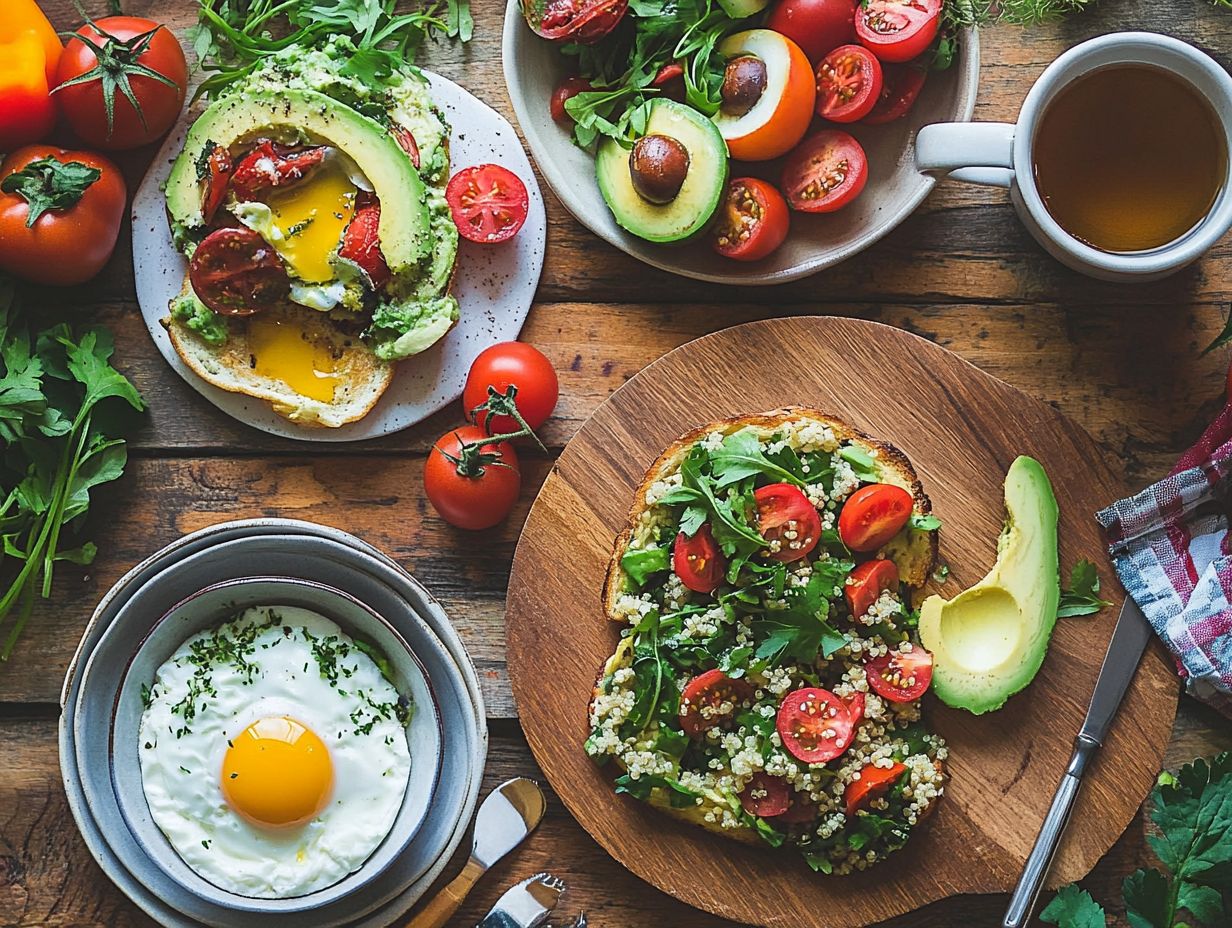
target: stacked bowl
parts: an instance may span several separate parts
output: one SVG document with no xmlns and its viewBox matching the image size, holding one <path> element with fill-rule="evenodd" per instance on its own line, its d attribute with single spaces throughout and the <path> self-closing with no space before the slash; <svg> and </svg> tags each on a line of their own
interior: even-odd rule
<svg viewBox="0 0 1232 928">
<path fill-rule="evenodd" d="M 487 750 L 485 714 L 476 672 L 446 614 L 421 585 L 383 554 L 348 533 L 310 523 L 276 518 L 219 524 L 184 537 L 132 569 L 103 598 L 89 622 L 65 680 L 61 698 L 60 761 L 70 808 L 93 857 L 122 891 L 161 925 L 236 928 L 257 924 L 301 928 L 384 925 L 406 913 L 431 885 L 461 841 L 475 809 Z M 332 884 L 284 898 L 260 898 L 226 890 L 203 878 L 183 861 L 155 821 L 143 789 L 137 736 L 154 674 L 189 636 L 217 625 L 243 609 L 257 605 L 309 609 L 330 620 L 357 641 L 373 643 L 389 662 L 382 669 L 415 706 L 406 727 L 411 760 L 406 790 L 389 833 L 357 869 Z"/>
</svg>

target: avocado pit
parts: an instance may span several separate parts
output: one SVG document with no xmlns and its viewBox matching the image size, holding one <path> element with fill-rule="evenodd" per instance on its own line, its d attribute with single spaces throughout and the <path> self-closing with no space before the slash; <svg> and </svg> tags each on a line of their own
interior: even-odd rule
<svg viewBox="0 0 1232 928">
<path fill-rule="evenodd" d="M 720 90 L 722 113 L 731 116 L 743 116 L 755 106 L 765 92 L 768 81 L 767 65 L 755 55 L 742 55 L 727 61 Z"/>
<path fill-rule="evenodd" d="M 690 155 L 685 146 L 675 139 L 662 134 L 652 134 L 641 137 L 634 145 L 629 156 L 629 168 L 633 187 L 640 196 L 649 202 L 660 205 L 669 204 L 678 196 L 687 176 L 690 165 Z"/>
</svg>

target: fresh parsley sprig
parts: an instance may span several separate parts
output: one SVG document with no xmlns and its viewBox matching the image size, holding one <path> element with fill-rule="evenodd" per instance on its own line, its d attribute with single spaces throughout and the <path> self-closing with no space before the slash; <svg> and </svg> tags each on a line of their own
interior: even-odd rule
<svg viewBox="0 0 1232 928">
<path fill-rule="evenodd" d="M 1057 614 L 1058 618 L 1081 616 L 1094 614 L 1113 604 L 1099 597 L 1100 581 L 1094 564 L 1084 558 L 1075 563 L 1071 571 L 1069 589 L 1062 589 Z"/>
</svg>

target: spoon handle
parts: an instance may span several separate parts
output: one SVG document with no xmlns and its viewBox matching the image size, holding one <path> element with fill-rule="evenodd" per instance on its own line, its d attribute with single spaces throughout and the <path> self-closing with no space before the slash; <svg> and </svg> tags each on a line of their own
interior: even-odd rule
<svg viewBox="0 0 1232 928">
<path fill-rule="evenodd" d="M 442 928 L 462 903 L 476 882 L 486 869 L 472 857 L 458 876 L 452 881 L 440 890 L 438 894 L 426 903 L 406 925 L 405 928 Z"/>
</svg>

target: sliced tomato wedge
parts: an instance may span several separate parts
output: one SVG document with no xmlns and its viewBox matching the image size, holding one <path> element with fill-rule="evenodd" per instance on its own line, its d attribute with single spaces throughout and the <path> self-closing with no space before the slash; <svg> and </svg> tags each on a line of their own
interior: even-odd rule
<svg viewBox="0 0 1232 928">
<path fill-rule="evenodd" d="M 914 645 L 912 651 L 906 652 L 896 650 L 867 662 L 864 667 L 870 686 L 877 694 L 891 701 L 903 703 L 919 699 L 930 686 L 933 670 L 933 659 L 931 654 L 920 645 Z"/>
<path fill-rule="evenodd" d="M 866 698 L 863 692 L 858 691 L 851 696 L 844 703 L 848 711 L 853 728 L 857 726 L 863 719 L 866 706 Z"/>
<path fill-rule="evenodd" d="M 863 617 L 884 591 L 896 589 L 899 583 L 899 572 L 893 561 L 886 559 L 874 559 L 857 565 L 848 576 L 843 592 L 853 618 Z"/>
<path fill-rule="evenodd" d="M 277 253 L 255 232 L 246 228 L 223 228 L 210 233 L 197 247 L 189 264 L 189 280 L 198 298 L 213 311 L 222 315 L 247 316 L 285 302 L 290 286 L 288 275 Z"/>
<path fill-rule="evenodd" d="M 558 123 L 564 125 L 571 124 L 573 120 L 566 108 L 565 104 L 576 95 L 594 89 L 587 79 L 577 76 L 572 76 L 564 79 L 555 89 L 550 99 L 550 113 L 553 120 Z"/>
<path fill-rule="evenodd" d="M 407 154 L 414 167 L 418 170 L 421 164 L 421 157 L 417 142 L 412 132 L 403 126 L 395 126 L 392 131 L 393 136 L 400 146 Z"/>
<path fill-rule="evenodd" d="M 208 172 L 205 181 L 202 212 L 205 223 L 210 224 L 224 202 L 228 191 L 234 167 L 232 159 L 227 148 L 221 145 L 214 145 L 207 160 L 206 167 Z"/>
<path fill-rule="evenodd" d="M 847 205 L 861 193 L 867 181 L 868 173 L 866 156 L 858 141 L 848 133 L 838 129 L 827 129 L 816 133 L 803 141 L 788 157 L 784 167 L 781 186 L 790 206 L 797 211 L 818 213 L 833 212 Z"/>
<path fill-rule="evenodd" d="M 770 545 L 769 556 L 781 562 L 792 562 L 804 557 L 816 547 L 821 537 L 821 520 L 817 510 L 798 487 L 787 483 L 778 483 L 755 489 L 754 495 L 757 511 L 758 530 Z"/>
<path fill-rule="evenodd" d="M 700 529 L 690 538 L 682 532 L 677 536 L 673 546 L 673 570 L 688 589 L 701 593 L 712 593 L 721 583 L 726 571 L 727 563 L 707 523 L 703 523 Z"/>
<path fill-rule="evenodd" d="M 819 688 L 803 688 L 788 694 L 782 702 L 775 722 L 783 747 L 797 759 L 808 764 L 825 763 L 842 755 L 852 744 L 854 727 L 847 706 L 830 691 Z"/>
<path fill-rule="evenodd" d="M 375 290 L 379 290 L 391 279 L 391 273 L 380 249 L 379 234 L 381 207 L 375 196 L 365 195 L 357 203 L 356 212 L 345 230 L 338 254 L 343 258 L 353 262 L 363 270 Z"/>
<path fill-rule="evenodd" d="M 446 197 L 455 223 L 461 235 L 471 241 L 483 244 L 499 243 L 512 238 L 524 224 L 529 211 L 529 200 L 526 187 L 518 176 L 504 167 L 494 164 L 483 164 L 461 170 L 451 178 L 446 189 Z"/>
<path fill-rule="evenodd" d="M 833 122 L 848 123 L 860 120 L 872 111 L 882 91 L 883 78 L 881 64 L 869 50 L 859 45 L 845 45 L 833 50 L 822 59 L 817 69 L 817 114 Z"/>
<path fill-rule="evenodd" d="M 283 146 L 266 139 L 257 141 L 256 146 L 236 164 L 231 183 L 237 197 L 244 201 L 258 200 L 270 190 L 293 185 L 306 177 L 323 163 L 327 149 L 322 146 L 296 148 Z"/>
<path fill-rule="evenodd" d="M 627 12 L 628 0 L 529 0 L 521 5 L 525 17 L 532 30 L 542 38 L 560 42 L 571 41 L 583 44 L 593 44 L 613 30 Z"/>
<path fill-rule="evenodd" d="M 742 807 L 750 815 L 761 817 L 770 817 L 781 816 L 790 809 L 790 788 L 783 778 L 759 772 L 754 775 L 740 795 Z"/>
<path fill-rule="evenodd" d="M 732 719 L 738 707 L 753 698 L 753 688 L 746 680 L 730 678 L 716 668 L 692 678 L 682 692 L 679 717 L 682 728 L 686 734 L 693 738 L 700 738 L 706 731 Z"/>
<path fill-rule="evenodd" d="M 887 484 L 872 484 L 860 488 L 850 495 L 844 504 L 838 519 L 838 531 L 841 539 L 850 550 L 857 552 L 875 551 L 891 540 L 908 523 L 913 507 L 913 498 L 904 488 Z"/>
<path fill-rule="evenodd" d="M 881 60 L 891 62 L 906 62 L 922 54 L 932 42 L 938 30 L 943 0 L 868 0 L 857 7 L 855 20 L 856 34 L 859 42 L 868 48 Z"/>
<path fill-rule="evenodd" d="M 896 762 L 888 768 L 867 765 L 860 771 L 859 779 L 852 781 L 845 790 L 844 795 L 847 817 L 853 816 L 874 798 L 884 795 L 905 772 L 907 768 L 901 763 Z"/>
<path fill-rule="evenodd" d="M 884 124 L 898 119 L 906 115 L 914 104 L 926 81 L 928 71 L 924 68 L 911 64 L 885 63 L 882 68 L 883 80 L 881 92 L 872 110 L 864 119 L 865 124 Z"/>
<path fill-rule="evenodd" d="M 784 241 L 789 231 L 789 211 L 783 195 L 768 182 L 755 178 L 736 178 L 730 183 L 718 212 L 718 219 L 711 236 L 714 250 L 722 256 L 741 261 L 754 261 L 765 257 L 777 249 Z"/>
</svg>

